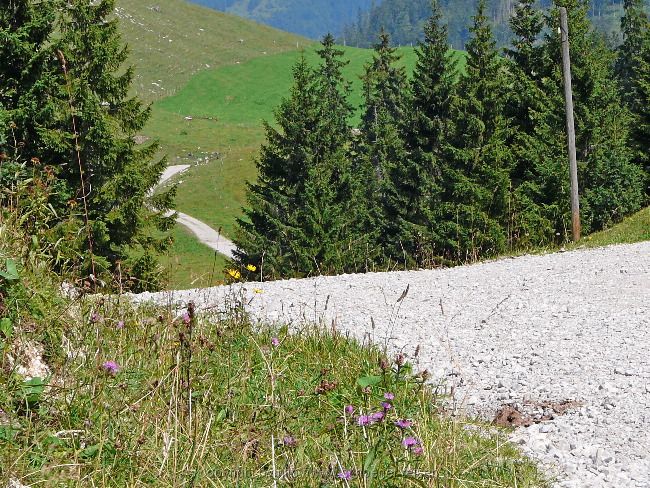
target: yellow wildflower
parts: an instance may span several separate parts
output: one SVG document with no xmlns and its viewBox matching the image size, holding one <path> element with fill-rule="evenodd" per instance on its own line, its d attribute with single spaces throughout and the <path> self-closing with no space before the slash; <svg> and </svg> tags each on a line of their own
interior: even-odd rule
<svg viewBox="0 0 650 488">
<path fill-rule="evenodd" d="M 248 264 L 246 267 L 247 270 L 251 272 L 255 272 L 257 270 L 256 266 L 252 265 L 253 264 Z"/>
<path fill-rule="evenodd" d="M 263 290 L 258 288 L 255 288 L 254 291 L 254 293 L 259 294 L 263 293 Z"/>
<path fill-rule="evenodd" d="M 239 279 L 241 275 L 239 271 L 234 269 L 231 269 L 227 270 L 228 275 L 235 279 Z"/>
</svg>

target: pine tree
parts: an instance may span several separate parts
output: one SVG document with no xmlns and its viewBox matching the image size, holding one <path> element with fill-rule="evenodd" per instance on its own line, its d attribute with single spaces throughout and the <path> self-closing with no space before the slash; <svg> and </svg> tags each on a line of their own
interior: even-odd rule
<svg viewBox="0 0 650 488">
<path fill-rule="evenodd" d="M 35 124 L 31 121 L 44 119 L 55 107 L 50 101 L 48 88 L 58 82 L 56 75 L 48 71 L 48 61 L 51 56 L 51 51 L 47 49 L 53 31 L 56 18 L 56 5 L 54 1 L 35 2 L 6 2 L 0 5 L 0 104 L 4 113 L 0 130 L 0 152 L 21 158 L 29 165 L 33 157 L 40 157 L 40 148 L 37 144 Z M 10 178 L 11 174 L 5 174 L 5 178 Z M 2 182 L 9 185 L 9 179 Z"/>
<path fill-rule="evenodd" d="M 647 29 L 643 37 L 642 47 L 636 59 L 634 71 L 635 89 L 637 100 L 635 115 L 634 141 L 639 152 L 641 162 L 645 167 L 646 189 L 645 187 L 646 195 L 650 195 L 650 29 Z"/>
<path fill-rule="evenodd" d="M 581 189 L 581 215 L 584 233 L 603 228 L 638 209 L 643 198 L 640 168 L 632 162 L 629 144 L 630 114 L 622 100 L 613 70 L 614 54 L 607 46 L 602 36 L 594 32 L 587 16 L 588 4 L 587 0 L 573 0 L 567 3 L 572 65 L 573 91 L 576 126 L 576 142 L 579 167 L 579 181 Z M 548 69 L 549 83 L 546 94 L 555 100 L 548 105 L 557 112 L 546 116 L 547 120 L 554 119 L 554 130 L 557 135 L 552 144 L 565 147 L 564 113 L 562 107 L 563 90 L 560 37 L 555 29 L 559 22 L 558 12 L 555 8 L 547 18 L 547 32 L 544 45 L 550 63 Z M 563 228 L 556 228 L 556 232 L 563 233 L 570 220 L 568 214 L 563 217 Z M 564 174 L 567 179 L 567 163 L 558 161 L 555 165 L 559 168 L 564 168 Z M 546 154 L 559 154 L 559 149 L 546 148 Z M 552 202 L 539 202 L 544 205 Z"/>
<path fill-rule="evenodd" d="M 555 165 L 545 166 L 541 163 L 536 167 L 534 163 L 549 156 L 544 144 L 557 136 L 552 130 L 549 134 L 549 122 L 554 123 L 556 118 L 547 119 L 544 115 L 559 113 L 550 109 L 555 101 L 547 96 L 544 86 L 548 75 L 546 71 L 549 65 L 543 45 L 539 43 L 544 25 L 543 13 L 536 9 L 534 0 L 523 0 L 516 8 L 510 22 L 513 34 L 512 47 L 504 51 L 510 63 L 511 83 L 507 95 L 506 114 L 512 125 L 510 145 L 514 160 L 510 177 L 512 184 L 508 229 L 509 242 L 514 246 L 522 248 L 544 245 L 552 238 L 557 221 L 558 208 L 549 206 L 543 207 L 534 203 L 538 201 L 548 201 L 547 195 L 554 199 L 564 195 L 568 189 L 562 184 L 565 179 L 550 178 L 553 173 L 558 172 L 564 177 L 563 168 Z M 544 172 L 548 178 L 536 178 L 535 171 Z"/>
<path fill-rule="evenodd" d="M 284 100 L 275 113 L 277 129 L 272 125 L 265 122 L 266 143 L 262 145 L 260 157 L 257 162 L 258 181 L 248 185 L 248 206 L 245 210 L 245 217 L 238 220 L 238 234 L 235 240 L 238 250 L 237 259 L 244 268 L 246 264 L 254 264 L 265 277 L 287 276 L 305 266 L 298 258 L 295 246 L 295 235 L 299 228 L 294 218 L 298 202 L 305 191 L 309 168 L 314 165 L 319 109 L 314 83 L 314 74 L 303 55 L 293 69 L 293 84 L 289 98 Z"/>
<path fill-rule="evenodd" d="M 84 236 L 80 243 L 75 244 L 84 255 L 80 264 L 87 272 L 120 271 L 121 275 L 133 278 L 132 287 L 136 290 L 155 288 L 159 284 L 155 255 L 167 246 L 168 238 L 153 237 L 157 231 L 166 232 L 173 224 L 173 218 L 163 216 L 172 204 L 173 190 L 151 198 L 150 191 L 157 183 L 166 164 L 164 160 L 153 160 L 157 144 L 137 147 L 133 137 L 144 127 L 150 113 L 138 99 L 129 95 L 133 74 L 133 68 L 123 68 L 129 52 L 121 41 L 116 20 L 109 20 L 114 10 L 114 0 L 78 0 L 74 2 L 11 2 L 0 10 L 9 21 L 9 30 L 17 42 L 28 39 L 26 43 L 8 46 L 25 64 L 14 65 L 11 56 L 2 56 L 0 73 L 12 80 L 12 88 L 4 93 L 3 103 L 15 117 L 14 122 L 21 132 L 23 146 L 42 163 L 55 167 L 61 188 L 52 204 L 62 218 L 52 232 L 68 242 L 76 234 Z M 57 34 L 50 25 L 55 17 Z M 34 50 L 30 57 L 30 44 Z"/>
<path fill-rule="evenodd" d="M 410 237 L 401 233 L 404 209 L 401 205 L 399 191 L 396 185 L 400 185 L 399 176 L 408 158 L 404 140 L 404 123 L 407 112 L 407 80 L 404 68 L 395 66 L 400 58 L 395 49 L 390 47 L 390 38 L 387 33 L 382 33 L 372 61 L 366 65 L 363 81 L 364 93 L 364 103 L 361 129 L 362 141 L 360 162 L 355 172 L 355 178 L 363 183 L 365 204 L 364 208 L 367 221 L 366 234 L 375 241 L 380 252 L 379 261 L 402 260 L 405 253 L 411 255 Z"/>
<path fill-rule="evenodd" d="M 239 249 L 235 260 L 239 265 L 254 264 L 266 278 L 300 276 L 362 270 L 365 265 L 366 238 L 362 231 L 363 221 L 354 210 L 358 204 L 358 188 L 347 156 L 351 131 L 348 122 L 352 109 L 347 100 L 348 89 L 343 79 L 341 71 L 345 63 L 340 59 L 343 53 L 335 47 L 333 36 L 326 36 L 319 51 L 321 64 L 314 73 L 303 58 L 294 68 L 294 85 L 290 97 L 284 101 L 276 113 L 277 130 L 267 123 L 266 128 L 267 143 L 263 146 L 258 164 L 259 181 L 249 186 L 248 198 L 249 208 L 245 210 L 245 218 L 238 220 L 239 234 L 235 241 Z"/>
<path fill-rule="evenodd" d="M 572 1 L 567 4 L 571 50 L 573 91 L 581 197 L 581 217 L 584 233 L 603 228 L 638 208 L 642 200 L 640 171 L 631 161 L 629 143 L 630 115 L 621 99 L 612 68 L 613 54 L 599 35 L 594 32 L 586 14 L 588 6 L 586 1 Z M 513 116 L 516 130 L 513 147 L 518 162 L 513 173 L 513 214 L 511 226 L 519 246 L 540 245 L 553 241 L 560 243 L 568 239 L 571 221 L 563 86 L 560 38 L 557 33 L 560 18 L 556 8 L 546 16 L 546 30 L 536 74 L 515 67 L 514 107 L 518 107 Z"/>
<path fill-rule="evenodd" d="M 616 69 L 622 86 L 622 94 L 634 118 L 631 140 L 635 153 L 635 158 L 645 170 L 646 185 L 650 184 L 650 147 L 648 143 L 649 135 L 647 125 L 648 100 L 647 95 L 647 90 L 643 87 L 644 72 L 647 68 L 648 51 L 650 47 L 648 40 L 650 36 L 650 21 L 644 10 L 644 6 L 642 0 L 624 0 L 624 15 L 621 20 L 621 28 L 623 35 L 623 43 L 619 49 Z M 650 186 L 646 186 L 646 193 L 650 195 Z M 646 116 L 646 124 L 643 123 Z"/>
<path fill-rule="evenodd" d="M 403 200 L 397 204 L 403 208 L 402 231 L 405 241 L 413 243 L 415 259 L 422 264 L 439 253 L 436 225 L 440 215 L 440 165 L 445 156 L 444 152 L 451 130 L 451 107 L 459 74 L 457 57 L 449 51 L 447 28 L 442 23 L 442 15 L 437 1 L 431 1 L 431 15 L 424 27 L 424 38 L 416 50 L 417 60 L 411 85 L 412 97 L 411 112 L 408 118 L 407 145 L 410 155 L 394 178 L 394 184 Z"/>
<path fill-rule="evenodd" d="M 643 39 L 650 27 L 648 16 L 645 12 L 643 0 L 624 0 L 624 15 L 621 19 L 621 30 L 623 38 L 623 42 L 619 49 L 616 64 L 616 70 L 621 82 L 624 96 L 629 103 L 634 103 L 635 93 L 634 72 L 638 57 L 641 55 L 643 47 Z"/>
<path fill-rule="evenodd" d="M 452 115 L 455 126 L 447 148 L 448 160 L 441 163 L 442 177 L 442 215 L 439 227 L 442 240 L 441 244 L 449 258 L 459 261 L 474 260 L 483 256 L 497 255 L 505 250 L 507 239 L 506 232 L 510 186 L 511 154 L 507 144 L 509 133 L 508 123 L 504 116 L 504 91 L 507 85 L 504 62 L 499 56 L 485 11 L 485 0 L 480 0 L 471 30 L 472 37 L 467 45 L 468 55 L 466 72 L 460 81 L 459 92 L 463 95 L 456 98 L 452 108 Z"/>
</svg>

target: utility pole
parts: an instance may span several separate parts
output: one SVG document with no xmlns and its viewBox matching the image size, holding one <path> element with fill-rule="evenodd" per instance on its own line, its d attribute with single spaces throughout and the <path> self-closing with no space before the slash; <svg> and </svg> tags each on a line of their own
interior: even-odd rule
<svg viewBox="0 0 650 488">
<path fill-rule="evenodd" d="M 575 135 L 574 114 L 572 94 L 572 86 L 570 62 L 569 37 L 567 11 L 566 7 L 560 7 L 560 16 L 561 24 L 560 29 L 561 37 L 564 85 L 566 113 L 566 124 L 568 141 L 569 164 L 571 187 L 571 199 L 572 227 L 573 241 L 576 242 L 580 240 L 581 229 L 579 205 L 579 194 L 577 170 L 576 143 Z"/>
</svg>

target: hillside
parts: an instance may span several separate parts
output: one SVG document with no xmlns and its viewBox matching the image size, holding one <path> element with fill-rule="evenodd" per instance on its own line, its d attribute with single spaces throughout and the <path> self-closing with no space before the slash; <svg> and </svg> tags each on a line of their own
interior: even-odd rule
<svg viewBox="0 0 650 488">
<path fill-rule="evenodd" d="M 326 2 L 318 0 L 190 0 L 195 3 L 258 21 L 286 31 L 293 32 L 315 39 L 319 38 L 329 32 L 337 35 L 341 33 L 343 27 L 356 19 L 359 11 L 364 11 L 371 7 L 373 0 L 334 0 Z"/>
<path fill-rule="evenodd" d="M 225 14 L 180 0 L 170 0 L 154 6 L 151 2 L 143 0 L 118 0 L 116 14 L 119 19 L 122 33 L 131 50 L 131 61 L 137 67 L 134 88 L 143 99 L 150 101 L 171 95 L 187 83 L 192 76 L 200 71 L 243 62 L 255 57 L 293 50 L 306 43 L 306 39 L 234 16 Z"/>
</svg>

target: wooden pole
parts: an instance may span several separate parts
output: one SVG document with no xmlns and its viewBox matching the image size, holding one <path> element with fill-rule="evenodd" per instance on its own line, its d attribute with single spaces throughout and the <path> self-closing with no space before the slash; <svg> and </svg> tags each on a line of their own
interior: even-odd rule
<svg viewBox="0 0 650 488">
<path fill-rule="evenodd" d="M 575 135 L 574 114 L 572 94 L 572 86 L 570 62 L 569 37 L 567 11 L 565 7 L 560 7 L 562 56 L 563 65 L 564 85 L 566 113 L 566 124 L 568 141 L 569 164 L 571 187 L 571 200 L 572 226 L 573 242 L 580 241 L 581 227 L 579 205 L 579 192 L 577 170 L 576 143 Z"/>
</svg>

